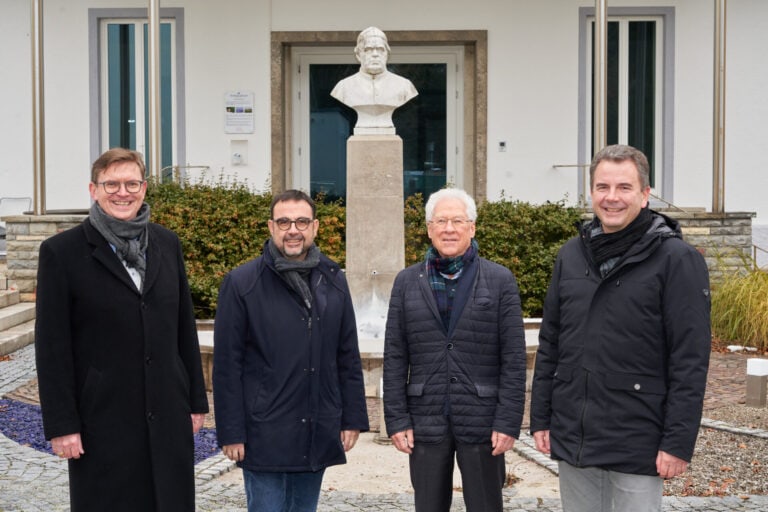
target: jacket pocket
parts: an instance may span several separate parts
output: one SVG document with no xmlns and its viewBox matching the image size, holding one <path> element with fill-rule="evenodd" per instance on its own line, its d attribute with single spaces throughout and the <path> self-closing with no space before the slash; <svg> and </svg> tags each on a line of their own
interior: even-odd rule
<svg viewBox="0 0 768 512">
<path fill-rule="evenodd" d="M 486 398 L 495 397 L 498 395 L 498 385 L 480 384 L 475 383 L 475 387 L 478 397 L 482 398 Z"/>
<path fill-rule="evenodd" d="M 569 382 L 573 380 L 574 374 L 574 368 L 569 366 L 559 365 L 556 369 L 553 376 L 556 380 L 564 382 Z"/>
<path fill-rule="evenodd" d="M 606 374 L 605 379 L 605 384 L 607 388 L 620 391 L 661 395 L 665 395 L 668 390 L 663 378 L 650 376 L 627 374 Z"/>
<path fill-rule="evenodd" d="M 407 385 L 407 396 L 422 396 L 424 388 L 424 383 L 411 383 Z"/>
</svg>

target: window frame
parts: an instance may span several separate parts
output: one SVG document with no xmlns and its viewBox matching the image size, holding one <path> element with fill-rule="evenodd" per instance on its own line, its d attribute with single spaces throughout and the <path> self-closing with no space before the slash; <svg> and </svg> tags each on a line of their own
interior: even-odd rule
<svg viewBox="0 0 768 512">
<path fill-rule="evenodd" d="M 104 134 L 108 127 L 108 103 L 105 95 L 108 69 L 105 64 L 105 41 L 102 36 L 106 31 L 106 22 L 129 23 L 136 21 L 148 22 L 146 9 L 136 8 L 89 8 L 88 12 L 89 56 L 89 91 L 90 145 L 91 161 L 95 160 L 104 150 Z M 160 13 L 161 23 L 172 23 L 171 48 L 171 56 L 172 68 L 171 72 L 173 101 L 172 106 L 172 163 L 186 162 L 185 65 L 184 36 L 184 8 L 161 8 Z M 144 64 L 142 56 L 142 62 L 137 62 L 137 77 L 144 74 Z M 139 117 L 144 117 L 144 108 L 137 103 L 137 125 Z M 138 39 L 143 39 L 143 29 L 137 32 L 137 47 L 139 46 Z M 143 90 L 136 95 L 143 95 Z"/>
<path fill-rule="evenodd" d="M 443 30 L 403 31 L 386 31 L 390 47 L 405 45 L 461 45 L 464 49 L 463 77 L 464 87 L 463 115 L 464 121 L 464 138 L 462 143 L 464 188 L 478 201 L 485 200 L 487 193 L 487 142 L 488 30 Z M 307 46 L 323 46 L 344 45 L 353 51 L 359 31 L 272 31 L 271 36 L 271 187 L 273 191 L 283 191 L 292 180 L 291 146 L 293 99 L 290 93 L 293 70 L 291 59 L 291 48 L 298 45 Z"/>
<path fill-rule="evenodd" d="M 655 163 L 656 183 L 651 193 L 668 202 L 674 202 L 674 86 L 675 34 L 675 7 L 621 7 L 609 8 L 607 13 L 608 21 L 642 21 L 653 20 L 658 22 L 656 38 L 659 43 L 656 48 L 657 92 L 655 110 L 655 129 L 656 153 Z M 592 141 L 592 80 L 591 71 L 592 67 L 591 28 L 595 15 L 594 7 L 581 7 L 579 11 L 579 97 L 578 120 L 578 161 L 586 163 L 582 169 L 587 169 L 592 157 L 591 149 Z M 589 172 L 580 172 L 578 180 L 578 192 L 589 201 Z M 626 95 L 619 100 L 626 102 Z"/>
</svg>

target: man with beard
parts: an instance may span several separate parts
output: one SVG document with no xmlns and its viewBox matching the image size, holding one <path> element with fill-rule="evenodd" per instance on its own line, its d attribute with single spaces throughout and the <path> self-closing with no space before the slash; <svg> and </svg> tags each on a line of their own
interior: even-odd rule
<svg viewBox="0 0 768 512">
<path fill-rule="evenodd" d="M 218 440 L 225 455 L 242 467 L 249 512 L 262 511 L 308 512 L 316 510 L 325 467 L 346 463 L 345 453 L 354 446 L 361 431 L 369 430 L 355 316 L 347 283 L 338 265 L 323 255 L 314 243 L 319 227 L 314 200 L 299 190 L 288 190 L 273 197 L 268 225 L 271 235 L 261 256 L 231 271 L 225 278 L 220 289 L 214 332 L 213 388 Z"/>
</svg>

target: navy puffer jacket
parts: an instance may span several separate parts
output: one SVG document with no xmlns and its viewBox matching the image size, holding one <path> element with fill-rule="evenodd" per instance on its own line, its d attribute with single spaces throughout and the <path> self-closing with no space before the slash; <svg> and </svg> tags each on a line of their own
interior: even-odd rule
<svg viewBox="0 0 768 512">
<path fill-rule="evenodd" d="M 479 444 L 489 442 L 493 430 L 518 438 L 524 407 L 525 367 L 525 341 L 518 288 L 514 276 L 507 268 L 478 257 L 466 267 L 459 281 L 449 329 L 444 328 L 430 284 L 424 262 L 405 268 L 395 279 L 390 301 L 386 330 L 384 362 L 384 408 L 387 431 L 392 434 L 413 428 L 416 442 L 433 443 L 440 442 L 448 432 L 449 420 L 455 438 L 458 442 Z"/>
<path fill-rule="evenodd" d="M 314 471 L 347 461 L 339 435 L 342 430 L 368 431 L 368 421 L 355 318 L 347 282 L 338 265 L 322 255 L 318 266 L 310 272 L 310 287 L 313 295 L 312 310 L 308 310 L 297 293 L 290 288 L 276 270 L 270 254 L 265 245 L 264 255 L 231 271 L 222 282 L 215 322 L 213 385 L 217 433 L 219 445 L 245 443 L 245 458 L 239 465 L 248 470 L 263 472 L 297 472 Z"/>
<path fill-rule="evenodd" d="M 625 473 L 657 475 L 655 463 L 659 449 L 690 462 L 699 428 L 711 344 L 709 314 L 710 308 L 708 273 L 702 254 L 682 240 L 677 222 L 654 212 L 654 221 L 650 230 L 633 246 L 612 271 L 603 278 L 590 258 L 582 236 L 570 240 L 560 250 L 546 298 L 532 392 L 531 431 L 550 430 L 551 456 L 579 467 L 594 466 Z"/>
</svg>

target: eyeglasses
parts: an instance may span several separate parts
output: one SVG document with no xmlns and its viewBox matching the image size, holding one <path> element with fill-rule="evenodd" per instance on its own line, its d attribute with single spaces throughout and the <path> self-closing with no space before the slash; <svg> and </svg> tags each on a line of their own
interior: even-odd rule
<svg viewBox="0 0 768 512">
<path fill-rule="evenodd" d="M 97 185 L 101 185 L 104 189 L 107 194 L 114 194 L 119 192 L 121 185 L 125 187 L 126 192 L 131 193 L 136 193 L 140 191 L 142 186 L 145 181 L 143 180 L 132 180 L 123 182 L 117 181 L 108 181 L 98 182 Z"/>
<path fill-rule="evenodd" d="M 310 225 L 312 223 L 312 219 L 304 217 L 301 217 L 294 220 L 291 220 L 287 218 L 280 218 L 273 221 L 277 226 L 280 230 L 285 231 L 289 230 L 292 224 L 295 224 L 297 230 L 302 231 L 306 230 Z"/>
<path fill-rule="evenodd" d="M 428 222 L 431 224 L 435 224 L 442 229 L 446 228 L 449 222 L 452 224 L 455 229 L 461 229 L 467 225 L 468 225 L 474 221 L 469 219 L 457 218 L 447 219 L 449 218 L 438 218 Z"/>
</svg>

